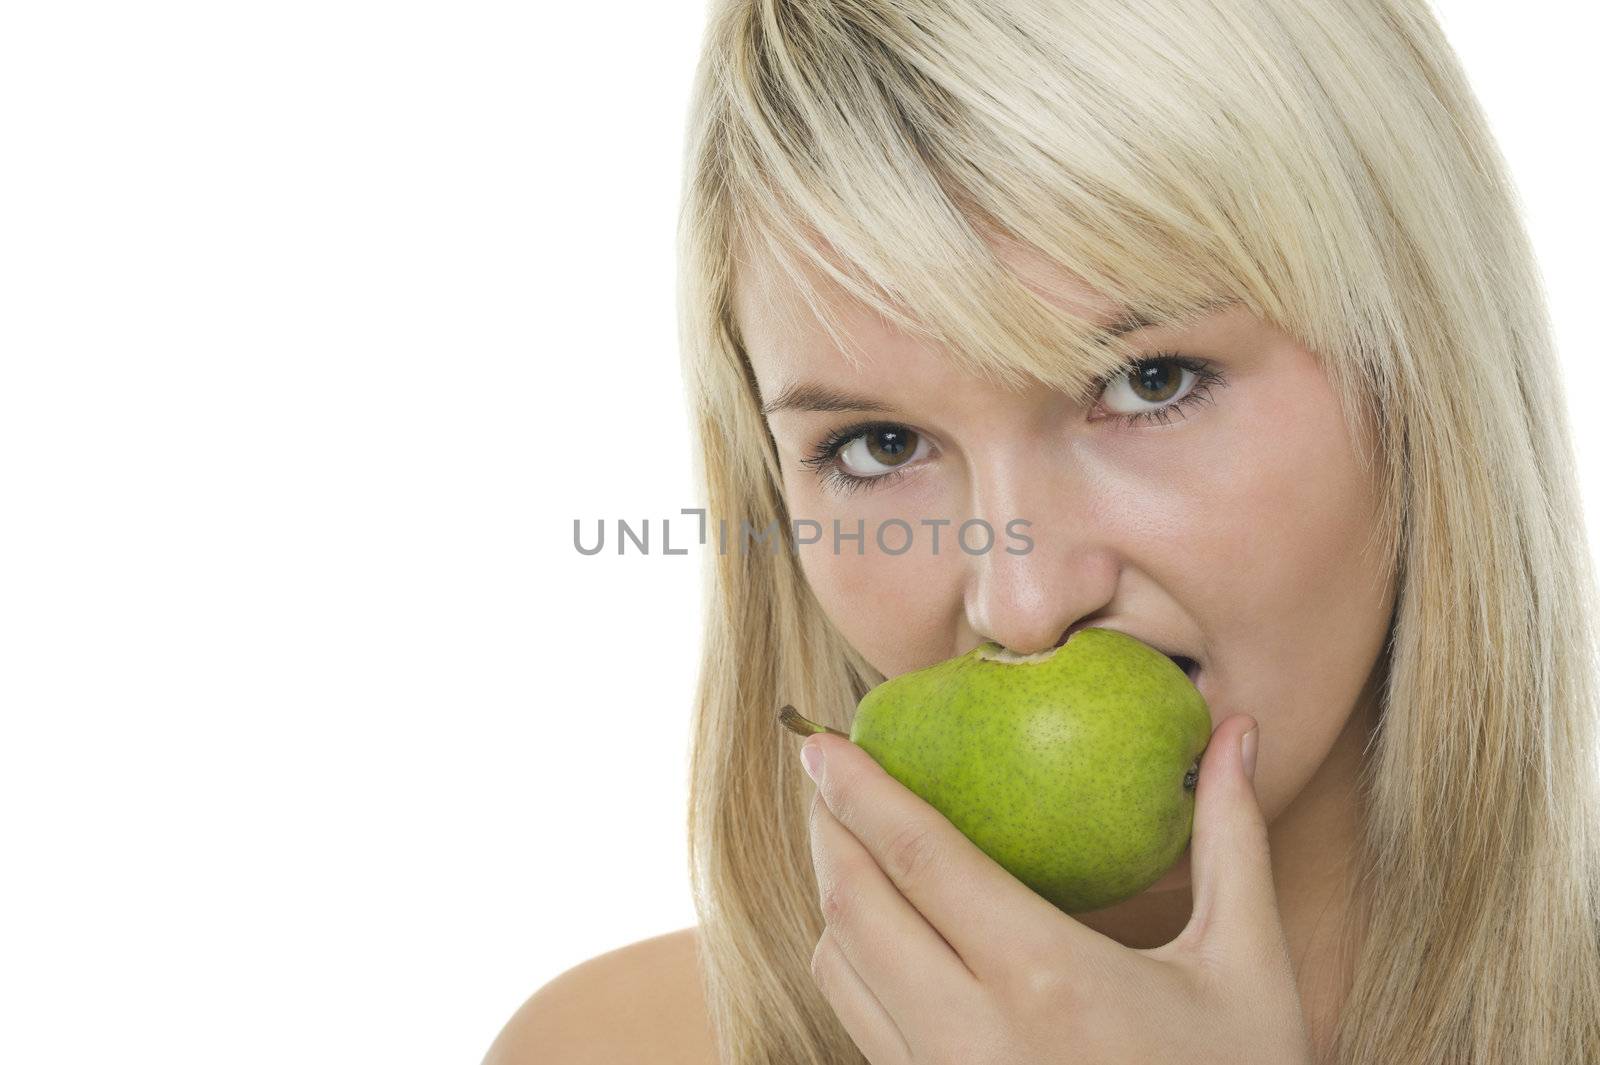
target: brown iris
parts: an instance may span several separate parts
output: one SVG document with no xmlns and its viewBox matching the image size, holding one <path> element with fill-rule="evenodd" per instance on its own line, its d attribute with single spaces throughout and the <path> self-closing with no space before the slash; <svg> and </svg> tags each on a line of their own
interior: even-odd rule
<svg viewBox="0 0 1600 1065">
<path fill-rule="evenodd" d="M 1166 360 L 1160 360 L 1143 364 L 1128 374 L 1135 394 L 1141 399 L 1151 402 L 1162 402 L 1171 398 L 1182 384 L 1183 367 Z"/>
<path fill-rule="evenodd" d="M 865 436 L 865 444 L 868 452 L 874 460 L 886 466 L 896 466 L 903 463 L 915 452 L 917 440 L 916 432 L 902 427 L 884 427 L 871 430 Z"/>
</svg>

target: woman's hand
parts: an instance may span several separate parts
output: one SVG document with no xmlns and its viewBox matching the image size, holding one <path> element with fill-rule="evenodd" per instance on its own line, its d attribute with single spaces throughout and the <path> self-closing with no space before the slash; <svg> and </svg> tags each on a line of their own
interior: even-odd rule
<svg viewBox="0 0 1600 1065">
<path fill-rule="evenodd" d="M 1265 825 L 1239 745 L 1254 720 L 1238 714 L 1216 727 L 1201 766 L 1190 855 L 1194 892 L 1193 917 L 1176 940 L 1155 949 L 1129 949 L 1061 912 L 984 854 L 935 809 L 886 773 L 865 751 L 838 735 L 813 735 L 803 748 L 823 753 L 811 815 L 811 843 L 826 926 L 811 960 L 814 978 L 850 1036 L 873 1065 L 1145 1065 L 1307 1065 L 1313 1058 L 1275 898 Z"/>
</svg>

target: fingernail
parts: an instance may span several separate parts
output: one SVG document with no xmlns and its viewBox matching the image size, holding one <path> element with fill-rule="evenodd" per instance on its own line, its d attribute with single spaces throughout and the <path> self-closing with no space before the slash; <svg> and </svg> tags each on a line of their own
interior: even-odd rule
<svg viewBox="0 0 1600 1065">
<path fill-rule="evenodd" d="M 822 763 L 823 753 L 818 742 L 812 740 L 806 742 L 801 749 L 801 758 L 805 771 L 813 781 L 819 781 Z"/>
<path fill-rule="evenodd" d="M 1256 762 L 1258 731 L 1257 727 L 1253 726 L 1250 730 L 1244 734 L 1241 743 L 1241 749 L 1243 764 L 1246 773 L 1253 783 Z"/>
</svg>

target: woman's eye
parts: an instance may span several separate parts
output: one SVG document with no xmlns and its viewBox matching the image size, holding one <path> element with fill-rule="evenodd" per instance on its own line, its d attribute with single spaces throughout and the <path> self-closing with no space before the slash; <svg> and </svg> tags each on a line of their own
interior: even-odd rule
<svg viewBox="0 0 1600 1065">
<path fill-rule="evenodd" d="M 1129 369 L 1107 379 L 1101 393 L 1111 414 L 1118 420 L 1129 424 L 1146 421 L 1167 422 L 1174 411 L 1208 399 L 1212 387 L 1223 383 L 1222 373 L 1203 360 L 1177 355 L 1160 355 L 1139 360 Z"/>
<path fill-rule="evenodd" d="M 845 472 L 853 476 L 866 478 L 882 476 L 918 457 L 926 450 L 921 435 L 904 426 L 886 426 L 871 429 L 854 437 L 838 450 L 838 459 Z"/>
<path fill-rule="evenodd" d="M 844 493 L 867 487 L 878 488 L 901 476 L 915 460 L 926 456 L 931 448 L 927 439 L 914 430 L 902 425 L 886 423 L 849 426 L 832 434 L 815 446 L 809 456 L 801 460 L 802 465 L 815 471 L 828 488 Z"/>
</svg>

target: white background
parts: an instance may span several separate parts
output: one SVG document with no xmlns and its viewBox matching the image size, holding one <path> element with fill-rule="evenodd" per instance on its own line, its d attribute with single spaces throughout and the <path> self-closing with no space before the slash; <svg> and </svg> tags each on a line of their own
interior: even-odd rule
<svg viewBox="0 0 1600 1065">
<path fill-rule="evenodd" d="M 693 924 L 683 843 L 688 715 L 697 654 L 701 553 L 579 557 L 571 546 L 572 519 L 661 519 L 695 503 L 676 347 L 673 248 L 685 103 L 704 13 L 700 3 L 54 3 L 8 4 L 0 21 L 0 1056 L 7 1062 L 475 1062 L 524 997 L 568 967 L 605 950 Z M 1508 153 L 1542 262 L 1566 363 L 1593 538 L 1599 441 L 1589 411 L 1596 220 L 1587 130 L 1594 101 L 1593 17 L 1584 6 L 1445 2 L 1439 10 Z"/>
</svg>

